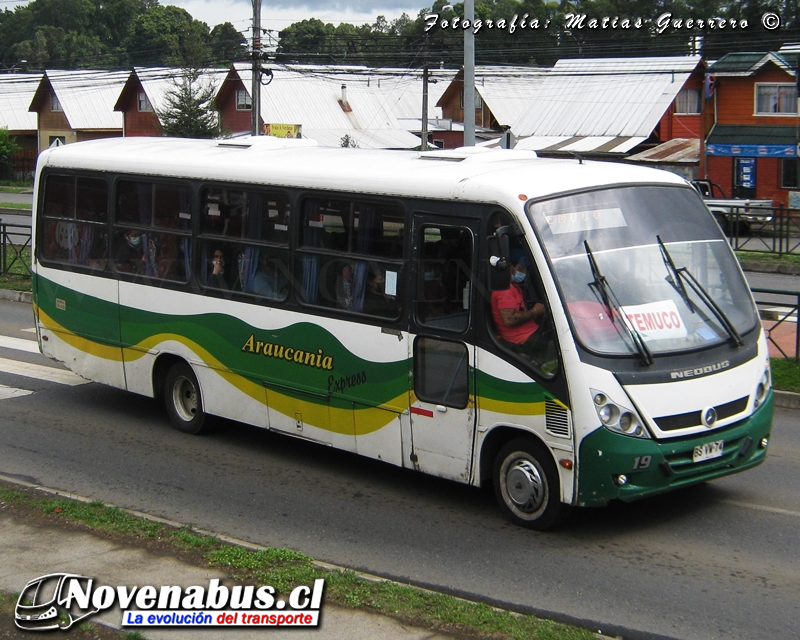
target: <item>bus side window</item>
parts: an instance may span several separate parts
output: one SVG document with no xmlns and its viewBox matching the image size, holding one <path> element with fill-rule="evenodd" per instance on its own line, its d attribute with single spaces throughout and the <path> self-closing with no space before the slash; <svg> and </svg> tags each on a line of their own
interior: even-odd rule
<svg viewBox="0 0 800 640">
<path fill-rule="evenodd" d="M 467 228 L 427 225 L 420 230 L 419 245 L 421 249 L 421 258 L 418 278 L 416 312 L 419 325 L 459 332 L 466 330 L 469 322 L 470 294 L 470 277 L 473 272 L 472 257 L 472 234 Z"/>
<path fill-rule="evenodd" d="M 423 401 L 462 409 L 467 406 L 469 399 L 469 362 L 467 346 L 463 343 L 418 336 L 414 343 L 414 386 L 417 397 Z"/>
<path fill-rule="evenodd" d="M 496 270 L 501 269 L 508 273 L 507 288 L 491 290 L 489 306 L 488 321 L 491 325 L 491 332 L 500 346 L 515 358 L 523 362 L 545 378 L 552 378 L 558 370 L 558 353 L 551 321 L 549 317 L 547 301 L 541 291 L 537 270 L 527 251 L 518 247 L 510 249 L 506 268 L 492 266 L 488 272 L 489 288 L 498 281 Z"/>
</svg>

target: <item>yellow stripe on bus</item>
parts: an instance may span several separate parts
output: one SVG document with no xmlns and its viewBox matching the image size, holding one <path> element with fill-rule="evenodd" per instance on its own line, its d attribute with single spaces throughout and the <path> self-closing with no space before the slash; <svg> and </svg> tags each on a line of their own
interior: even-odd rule
<svg viewBox="0 0 800 640">
<path fill-rule="evenodd" d="M 118 362 L 122 360 L 122 354 L 120 348 L 114 346 L 101 344 L 86 338 L 81 337 L 68 330 L 65 328 L 39 308 L 38 313 L 39 321 L 43 328 L 57 334 L 59 338 L 71 346 L 87 354 L 104 359 Z"/>
</svg>

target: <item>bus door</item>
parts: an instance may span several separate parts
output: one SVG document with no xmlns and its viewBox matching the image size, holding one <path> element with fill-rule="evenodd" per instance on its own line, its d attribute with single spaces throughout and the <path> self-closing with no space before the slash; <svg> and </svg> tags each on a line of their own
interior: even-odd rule
<svg viewBox="0 0 800 640">
<path fill-rule="evenodd" d="M 476 416 L 474 370 L 475 355 L 471 302 L 475 261 L 475 238 L 479 221 L 456 219 L 419 213 L 415 215 L 413 249 L 411 324 L 410 356 L 412 385 L 410 403 L 412 461 L 414 468 L 434 475 L 465 481 L 470 478 Z"/>
</svg>

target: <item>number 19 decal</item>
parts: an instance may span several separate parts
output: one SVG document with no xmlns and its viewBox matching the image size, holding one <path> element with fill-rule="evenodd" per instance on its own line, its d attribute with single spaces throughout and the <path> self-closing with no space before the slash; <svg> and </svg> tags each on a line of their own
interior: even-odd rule
<svg viewBox="0 0 800 640">
<path fill-rule="evenodd" d="M 634 458 L 633 469 L 635 470 L 642 469 L 646 469 L 650 466 L 652 459 L 652 455 L 646 455 Z"/>
</svg>

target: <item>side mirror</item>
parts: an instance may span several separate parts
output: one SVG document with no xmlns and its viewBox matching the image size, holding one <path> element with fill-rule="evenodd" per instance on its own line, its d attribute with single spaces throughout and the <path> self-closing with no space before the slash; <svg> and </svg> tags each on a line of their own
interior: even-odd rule
<svg viewBox="0 0 800 640">
<path fill-rule="evenodd" d="M 507 235 L 498 233 L 501 231 L 500 229 L 496 234 L 488 237 L 489 262 L 492 267 L 497 270 L 504 270 L 508 268 L 509 244 L 509 239 Z"/>
<path fill-rule="evenodd" d="M 510 285 L 510 271 L 508 268 L 508 257 L 510 252 L 508 235 L 501 232 L 503 230 L 499 230 L 496 234 L 487 238 L 487 242 L 489 253 L 489 263 L 491 267 L 489 270 L 489 287 L 491 291 L 500 291 L 508 289 Z"/>
</svg>

